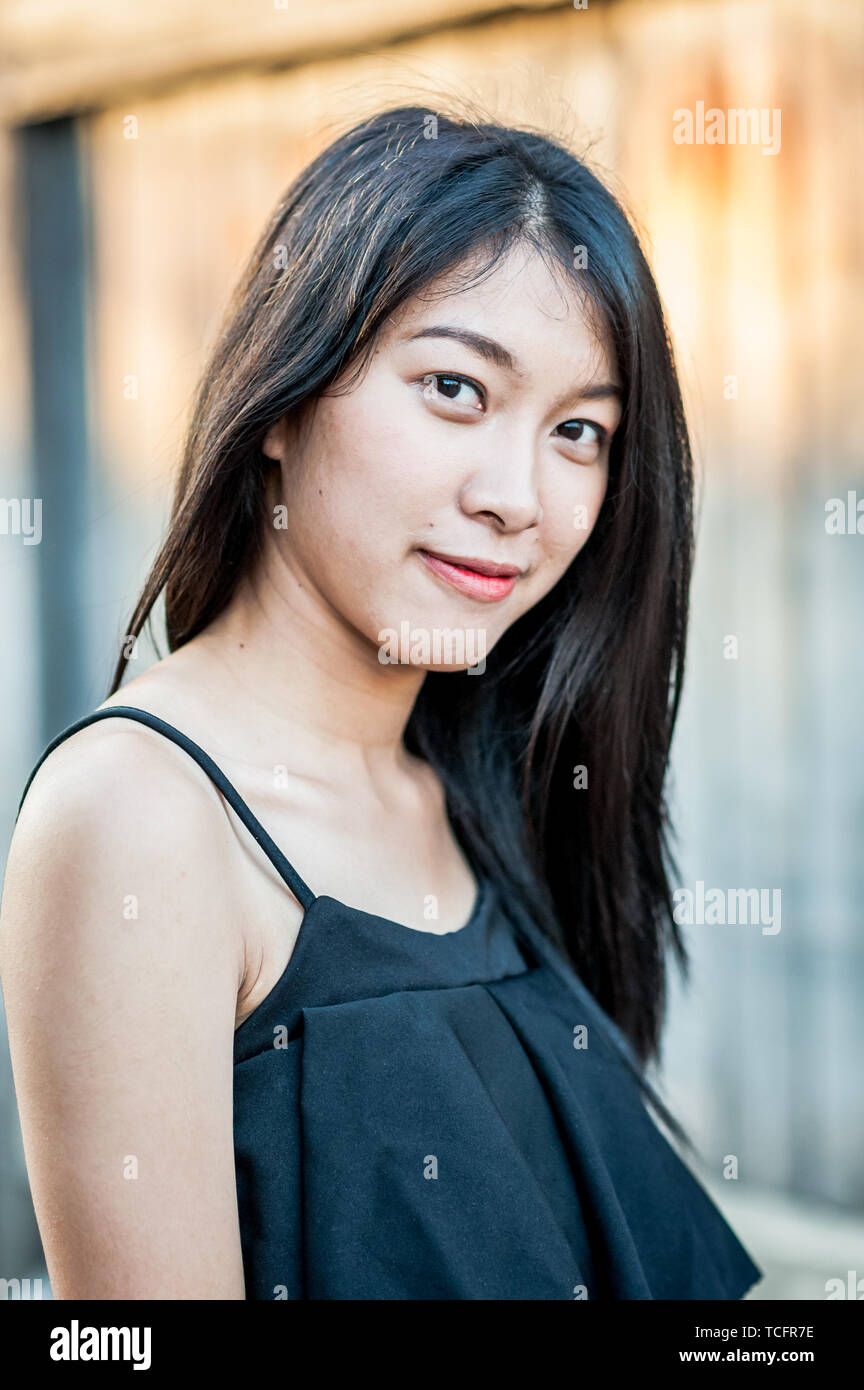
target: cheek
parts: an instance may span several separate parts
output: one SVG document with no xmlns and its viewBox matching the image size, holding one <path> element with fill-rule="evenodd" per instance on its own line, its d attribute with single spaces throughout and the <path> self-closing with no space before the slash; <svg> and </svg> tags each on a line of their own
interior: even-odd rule
<svg viewBox="0 0 864 1390">
<path fill-rule="evenodd" d="M 411 516 L 416 509 L 413 481 L 422 470 L 407 448 L 405 421 L 393 417 L 392 401 L 387 415 L 383 404 L 372 392 L 319 400 L 313 429 L 299 458 L 289 462 L 283 471 L 288 518 L 284 541 L 313 585 L 361 630 L 378 630 L 377 609 L 388 609 L 393 597 L 388 591 L 398 573 Z"/>
<path fill-rule="evenodd" d="M 428 471 L 422 455 L 422 438 L 418 435 L 408 402 L 386 390 L 373 378 L 355 395 L 325 401 L 315 448 L 315 469 L 328 505 L 341 515 L 346 515 L 354 521 L 395 518 L 405 511 Z"/>
<path fill-rule="evenodd" d="M 541 523 L 541 542 L 544 555 L 560 575 L 586 543 L 595 525 L 606 493 L 608 472 L 605 465 L 602 469 L 597 467 L 580 469 L 573 479 L 565 479 L 543 499 L 543 519 Z"/>
<path fill-rule="evenodd" d="M 300 524 L 315 526 L 318 545 L 324 547 L 338 538 L 341 545 L 377 529 L 396 500 L 399 458 L 402 452 L 393 431 L 383 424 L 370 404 L 352 396 L 321 399 L 318 404 L 313 431 L 299 458 L 289 461 L 285 473 L 285 489 Z"/>
</svg>

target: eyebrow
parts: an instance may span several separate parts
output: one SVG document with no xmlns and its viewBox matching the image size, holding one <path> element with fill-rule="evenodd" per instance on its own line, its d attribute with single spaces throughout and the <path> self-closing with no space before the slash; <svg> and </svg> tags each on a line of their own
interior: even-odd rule
<svg viewBox="0 0 864 1390">
<path fill-rule="evenodd" d="M 460 342 L 493 364 L 518 376 L 524 376 L 513 353 L 498 341 L 469 329 L 446 325 L 432 325 L 404 338 L 408 341 L 436 337 L 451 339 Z M 612 398 L 623 400 L 623 393 L 620 387 L 611 382 L 602 381 L 576 388 L 561 400 L 573 395 L 586 400 Z"/>
</svg>

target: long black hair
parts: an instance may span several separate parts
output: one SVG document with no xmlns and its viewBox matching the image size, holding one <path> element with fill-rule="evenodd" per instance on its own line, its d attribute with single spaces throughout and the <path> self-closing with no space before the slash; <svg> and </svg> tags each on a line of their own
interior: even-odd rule
<svg viewBox="0 0 864 1390">
<path fill-rule="evenodd" d="M 498 640 L 481 677 L 429 672 L 410 717 L 405 742 L 435 767 L 445 786 L 452 821 L 475 867 L 489 874 L 526 909 L 622 1031 L 640 1067 L 658 1057 L 666 997 L 666 955 L 670 945 L 686 975 L 686 952 L 672 915 L 665 777 L 683 677 L 692 541 L 692 464 L 681 395 L 658 293 L 638 240 L 621 206 L 588 167 L 555 138 L 485 120 L 462 120 L 410 105 L 381 111 L 342 134 L 302 171 L 281 199 L 251 256 L 197 392 L 168 531 L 126 632 L 137 636 L 164 590 L 168 646 L 174 650 L 203 630 L 228 603 L 261 538 L 265 476 L 274 465 L 261 451 L 268 427 L 344 378 L 348 388 L 363 369 L 387 316 L 443 273 L 482 258 L 473 280 L 488 273 L 517 240 L 555 261 L 576 286 L 615 357 L 624 393 L 623 419 L 613 439 L 606 497 L 590 538 L 555 588 Z M 126 655 L 118 661 L 110 694 L 121 684 Z"/>
</svg>

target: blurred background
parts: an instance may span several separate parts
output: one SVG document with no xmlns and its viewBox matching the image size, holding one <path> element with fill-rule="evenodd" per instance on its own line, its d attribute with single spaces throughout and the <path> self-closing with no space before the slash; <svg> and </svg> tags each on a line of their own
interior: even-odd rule
<svg viewBox="0 0 864 1390">
<path fill-rule="evenodd" d="M 690 985 L 682 990 L 674 972 L 660 1085 L 703 1155 L 697 1172 L 766 1275 L 751 1298 L 826 1299 L 829 1279 L 861 1299 L 864 1291 L 864 1126 L 860 1072 L 864 994 L 861 692 L 864 685 L 864 407 L 860 382 L 864 211 L 864 7 L 852 0 L 593 0 L 584 4 L 496 0 L 152 0 L 0 0 L 0 868 L 26 777 L 50 737 L 103 700 L 126 622 L 165 525 L 190 397 L 238 274 L 266 218 L 297 170 L 350 123 L 387 104 L 469 98 L 504 120 L 562 132 L 621 198 L 640 230 L 664 300 L 685 386 L 699 473 L 700 517 L 687 675 L 671 783 L 682 887 L 781 890 L 781 930 L 697 922 L 683 928 L 693 957 Z M 0 1279 L 47 1278 L 28 1189 L 5 1033 L 0 1027 Z M 759 138 L 700 142 L 700 110 L 762 112 Z M 681 110 L 694 113 L 693 142 L 683 142 Z M 131 673 L 153 658 L 142 640 Z"/>
</svg>

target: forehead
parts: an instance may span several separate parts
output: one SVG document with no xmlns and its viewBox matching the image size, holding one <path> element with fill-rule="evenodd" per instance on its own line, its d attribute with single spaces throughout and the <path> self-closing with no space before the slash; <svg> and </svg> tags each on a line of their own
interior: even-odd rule
<svg viewBox="0 0 864 1390">
<path fill-rule="evenodd" d="M 604 324 L 586 289 L 579 286 L 578 269 L 570 277 L 549 255 L 542 255 L 533 246 L 520 242 L 511 247 L 490 270 L 485 269 L 490 257 L 477 252 L 425 286 L 422 291 L 405 302 L 390 317 L 385 327 L 388 343 L 401 345 L 418 332 L 438 324 L 471 329 L 498 341 L 508 349 L 521 369 L 515 375 L 545 377 L 550 372 L 605 372 L 609 378 L 617 381 L 615 355 Z"/>
</svg>

